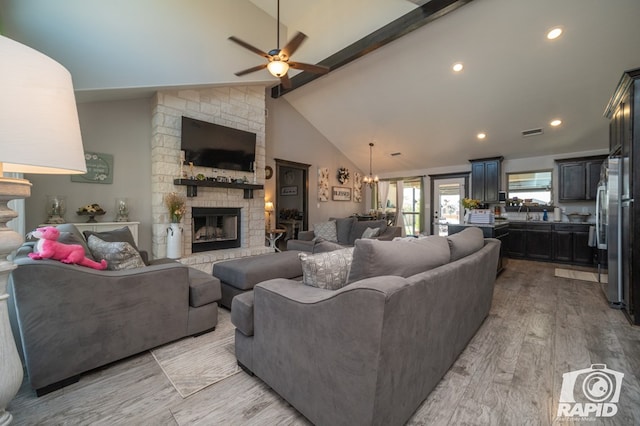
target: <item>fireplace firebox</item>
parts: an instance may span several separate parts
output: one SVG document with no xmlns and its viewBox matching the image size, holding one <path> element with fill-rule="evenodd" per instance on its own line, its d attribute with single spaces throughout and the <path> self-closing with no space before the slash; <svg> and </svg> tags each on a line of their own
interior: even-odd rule
<svg viewBox="0 0 640 426">
<path fill-rule="evenodd" d="M 194 207 L 192 210 L 192 253 L 207 251 L 241 247 L 241 208 L 206 208 Z"/>
</svg>

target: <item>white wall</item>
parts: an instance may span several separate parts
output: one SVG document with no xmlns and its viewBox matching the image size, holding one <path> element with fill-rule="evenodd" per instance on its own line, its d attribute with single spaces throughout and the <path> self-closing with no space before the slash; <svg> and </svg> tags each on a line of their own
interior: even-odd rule
<svg viewBox="0 0 640 426">
<path fill-rule="evenodd" d="M 84 147 L 85 151 L 90 151 L 109 154 L 114 156 L 114 172 L 112 184 L 77 183 L 71 181 L 68 175 L 26 175 L 33 185 L 31 197 L 26 200 L 26 230 L 30 231 L 46 220 L 45 206 L 46 202 L 46 195 L 66 195 L 67 211 L 65 218 L 68 222 L 85 222 L 87 217 L 74 214 L 78 208 L 88 204 L 97 203 L 108 213 L 98 219 L 103 223 L 114 220 L 115 199 L 122 197 L 129 198 L 130 220 L 142 222 L 139 228 L 139 245 L 141 249 L 149 251 L 151 247 L 151 160 L 150 151 L 151 129 L 151 111 L 149 98 L 122 101 L 87 103 L 77 105 Z"/>
<path fill-rule="evenodd" d="M 266 104 L 267 108 L 266 141 L 266 165 L 270 166 L 275 170 L 275 158 L 307 164 L 311 164 L 309 171 L 309 228 L 315 223 L 324 221 L 331 217 L 344 217 L 365 211 L 364 196 L 363 202 L 357 203 L 353 201 L 338 201 L 318 202 L 318 182 L 317 173 L 319 167 L 328 167 L 330 172 L 330 186 L 344 186 L 353 187 L 353 176 L 356 171 L 362 172 L 322 135 L 283 98 L 272 99 L 268 90 Z M 265 182 L 265 201 L 271 201 L 275 203 L 275 172 L 273 177 Z M 347 185 L 340 185 L 337 179 L 337 169 L 344 166 L 350 170 L 351 178 Z M 275 205 L 275 212 L 280 209 Z M 364 150 L 369 148 L 365 145 Z"/>
</svg>

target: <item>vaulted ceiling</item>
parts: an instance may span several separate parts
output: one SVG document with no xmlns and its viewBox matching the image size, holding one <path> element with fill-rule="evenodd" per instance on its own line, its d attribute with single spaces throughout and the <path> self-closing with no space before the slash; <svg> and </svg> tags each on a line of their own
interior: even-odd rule
<svg viewBox="0 0 640 426">
<path fill-rule="evenodd" d="M 467 159 L 503 155 L 506 159 L 607 149 L 608 124 L 602 113 L 623 70 L 640 67 L 640 2 L 636 0 L 474 0 L 460 8 L 396 40 L 277 99 L 291 104 L 320 132 L 363 170 L 368 170 L 368 142 L 374 142 L 374 166 L 377 173 L 394 173 L 467 163 Z M 71 71 L 80 101 L 144 96 L 157 88 L 241 84 L 275 85 L 278 81 L 265 70 L 239 78 L 233 72 L 259 64 L 263 59 L 226 40 L 232 34 L 266 51 L 276 47 L 276 0 L 136 0 L 86 1 L 0 0 L 0 17 L 4 33 L 57 59 Z M 409 0 L 281 0 L 282 42 L 299 30 L 310 36 L 295 54 L 295 61 L 317 63 L 419 6 Z M 552 41 L 545 38 L 548 30 L 557 25 L 564 29 L 562 36 Z M 524 138 L 521 131 L 541 127 L 543 134 Z M 451 68 L 456 61 L 465 64 L 462 72 L 454 73 Z M 554 128 L 548 124 L 557 117 L 563 124 Z M 483 141 L 476 138 L 479 131 L 488 135 Z"/>
</svg>

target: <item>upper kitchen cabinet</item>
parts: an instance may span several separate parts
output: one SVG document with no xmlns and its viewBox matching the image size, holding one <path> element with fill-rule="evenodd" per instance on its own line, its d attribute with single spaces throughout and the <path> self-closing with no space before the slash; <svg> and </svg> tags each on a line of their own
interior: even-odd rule
<svg viewBox="0 0 640 426">
<path fill-rule="evenodd" d="M 602 163 L 608 156 L 594 156 L 587 157 L 556 160 L 558 167 L 558 176 L 559 202 L 575 201 L 595 200 L 600 174 Z"/>
<path fill-rule="evenodd" d="M 480 200 L 484 203 L 499 203 L 499 193 L 501 189 L 501 164 L 504 157 L 494 157 L 490 158 L 469 160 L 472 166 L 471 181 L 471 198 Z"/>
</svg>

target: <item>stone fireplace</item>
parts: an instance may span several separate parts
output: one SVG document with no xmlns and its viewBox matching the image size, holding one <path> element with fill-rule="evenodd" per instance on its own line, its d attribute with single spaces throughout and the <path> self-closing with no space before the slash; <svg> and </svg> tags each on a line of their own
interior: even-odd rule
<svg viewBox="0 0 640 426">
<path fill-rule="evenodd" d="M 251 197 L 246 198 L 243 189 L 216 187 L 198 187 L 197 196 L 187 197 L 187 186 L 177 185 L 173 182 L 184 172 L 195 175 L 202 174 L 207 177 L 224 176 L 231 180 L 245 179 L 252 183 L 263 185 L 265 180 L 264 174 L 265 162 L 265 86 L 227 86 L 200 89 L 158 91 L 152 102 L 152 177 L 153 205 L 152 258 L 166 257 L 166 235 L 169 222 L 168 213 L 163 201 L 164 195 L 173 192 L 184 195 L 187 200 L 187 212 L 183 220 L 183 254 L 181 262 L 211 274 L 213 262 L 265 253 L 270 251 L 265 245 L 264 222 L 264 189 L 254 190 Z M 180 164 L 181 124 L 183 115 L 196 119 L 256 133 L 256 173 L 195 167 L 191 169 Z M 231 226 L 210 218 L 210 222 L 201 222 L 200 209 L 237 209 L 240 213 L 235 221 L 237 235 L 232 247 L 220 247 L 231 243 L 218 240 L 218 244 L 208 244 L 216 241 L 193 242 L 206 238 L 214 238 L 222 232 L 216 229 Z M 207 227 L 213 227 L 213 233 L 206 234 Z"/>
<path fill-rule="evenodd" d="M 194 207 L 192 210 L 192 236 L 191 241 L 192 253 L 241 247 L 241 208 L 202 208 Z"/>
</svg>

